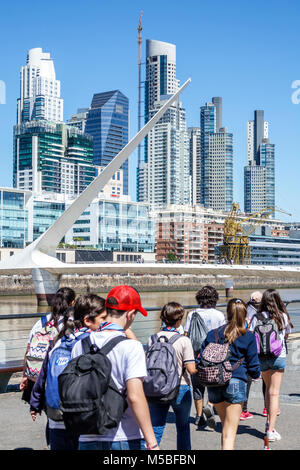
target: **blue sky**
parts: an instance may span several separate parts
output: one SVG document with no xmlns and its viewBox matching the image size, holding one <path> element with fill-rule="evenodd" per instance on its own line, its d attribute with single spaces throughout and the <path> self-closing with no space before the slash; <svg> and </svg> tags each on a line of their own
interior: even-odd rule
<svg viewBox="0 0 300 470">
<path fill-rule="evenodd" d="M 201 0 L 190 0 L 186 3 L 176 0 L 120 1 L 72 0 L 44 2 L 33 0 L 0 3 L 0 79 L 6 83 L 6 104 L 0 104 L 0 186 L 12 186 L 12 132 L 16 117 L 16 101 L 19 95 L 19 69 L 25 64 L 27 50 L 38 46 L 51 53 L 55 62 L 56 74 L 61 83 L 65 121 L 80 107 L 89 106 L 94 93 L 118 88 L 130 99 L 130 137 L 137 132 L 137 28 L 141 9 L 143 10 L 142 53 L 145 57 L 145 39 L 155 39 L 173 43 L 177 45 L 177 76 L 182 84 L 189 76 L 193 80 L 181 97 L 186 110 L 188 126 L 199 126 L 199 107 L 214 96 L 223 96 L 223 123 L 234 135 L 234 199 L 243 206 L 243 170 L 246 160 L 246 121 L 253 118 L 254 109 L 265 109 L 265 118 L 270 124 L 269 134 L 271 142 L 276 144 L 276 205 L 292 213 L 292 217 L 281 215 L 283 220 L 300 220 L 299 190 L 300 160 L 300 105 L 292 104 L 292 82 L 300 80 L 299 41 L 300 0 L 279 1 L 235 0 L 209 2 Z M 130 193 L 135 198 L 136 153 L 130 157 Z"/>
</svg>

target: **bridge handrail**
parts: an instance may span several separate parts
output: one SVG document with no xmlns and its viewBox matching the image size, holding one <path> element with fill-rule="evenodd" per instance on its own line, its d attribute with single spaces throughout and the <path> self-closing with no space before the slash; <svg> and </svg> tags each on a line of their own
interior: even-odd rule
<svg viewBox="0 0 300 470">
<path fill-rule="evenodd" d="M 50 313 L 51 312 L 40 312 L 38 313 L 11 314 L 5 315 L 0 315 L 0 320 L 18 319 L 39 318 Z M 155 307 L 145 307 L 145 310 L 148 312 L 160 311 L 162 308 L 162 306 L 157 306 Z M 292 303 L 300 303 L 300 299 L 294 299 L 292 300 L 283 300 L 283 302 L 286 306 Z M 187 310 L 195 309 L 199 308 L 199 305 L 184 305 L 183 308 Z M 226 307 L 227 303 L 220 303 L 215 306 L 219 308 Z"/>
</svg>

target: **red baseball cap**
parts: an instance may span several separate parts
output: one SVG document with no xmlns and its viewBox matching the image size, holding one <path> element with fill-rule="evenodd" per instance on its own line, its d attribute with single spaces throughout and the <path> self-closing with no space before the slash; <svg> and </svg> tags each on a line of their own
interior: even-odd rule
<svg viewBox="0 0 300 470">
<path fill-rule="evenodd" d="M 147 316 L 147 311 L 142 307 L 139 293 L 132 287 L 127 285 L 121 285 L 116 287 L 115 287 L 109 292 L 105 301 L 105 307 L 114 309 L 119 310 L 137 310 L 145 316 Z M 115 304 L 109 303 L 108 301 L 109 297 L 114 299 L 119 303 Z"/>
</svg>

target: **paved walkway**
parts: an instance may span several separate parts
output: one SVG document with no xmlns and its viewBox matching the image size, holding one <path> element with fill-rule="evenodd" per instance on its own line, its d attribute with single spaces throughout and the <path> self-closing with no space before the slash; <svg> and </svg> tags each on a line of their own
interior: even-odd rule
<svg viewBox="0 0 300 470">
<path fill-rule="evenodd" d="M 37 450 L 46 449 L 46 443 L 44 433 L 46 422 L 45 415 L 39 416 L 36 422 L 32 422 L 29 412 L 29 406 L 21 401 L 21 394 L 17 389 L 18 377 L 11 380 L 10 391 L 0 395 L 0 450 L 7 450 L 25 448 Z M 276 428 L 282 436 L 282 440 L 271 444 L 271 448 L 275 450 L 300 450 L 299 426 L 300 418 L 300 340 L 296 339 L 289 342 L 288 365 L 285 373 L 281 390 L 280 401 L 281 414 L 277 419 Z M 240 450 L 259 450 L 263 448 L 263 438 L 265 419 L 262 415 L 263 405 L 261 380 L 253 382 L 250 393 L 249 409 L 254 415 L 253 419 L 241 422 L 238 430 L 235 449 Z M 192 421 L 194 416 L 194 408 L 191 414 L 191 434 L 193 450 L 215 450 L 220 449 L 221 429 L 219 418 L 215 432 L 207 428 L 198 432 Z M 168 421 L 161 445 L 161 450 L 176 450 L 176 433 L 173 413 L 169 412 Z"/>
</svg>

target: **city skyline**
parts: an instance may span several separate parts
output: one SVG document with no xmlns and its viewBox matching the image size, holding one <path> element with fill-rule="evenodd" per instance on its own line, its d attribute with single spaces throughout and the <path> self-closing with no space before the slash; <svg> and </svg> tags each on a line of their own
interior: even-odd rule
<svg viewBox="0 0 300 470">
<path fill-rule="evenodd" d="M 292 220 L 300 220 L 300 213 L 294 198 L 297 182 L 296 177 L 299 164 L 297 157 L 299 146 L 299 108 L 292 101 L 292 82 L 298 78 L 298 68 L 293 57 L 293 47 L 288 47 L 296 38 L 296 24 L 285 9 L 274 0 L 270 20 L 266 30 L 251 41 L 247 34 L 254 25 L 262 25 L 268 12 L 266 7 L 260 5 L 262 19 L 254 18 L 258 2 L 252 2 L 254 6 L 247 5 L 248 20 L 240 21 L 245 30 L 244 34 L 237 20 L 245 17 L 234 0 L 226 6 L 226 18 L 234 28 L 232 35 L 225 35 L 224 7 L 217 1 L 219 9 L 214 17 L 215 23 L 215 37 L 208 46 L 209 51 L 201 49 L 202 64 L 205 69 L 205 73 L 195 66 L 195 45 L 188 42 L 196 37 L 194 28 L 186 28 L 187 20 L 196 25 L 190 8 L 201 11 L 194 1 L 188 10 L 176 16 L 174 10 L 172 18 L 176 25 L 181 22 L 185 34 L 179 35 L 160 18 L 156 23 L 153 18 L 156 1 L 150 9 L 144 2 L 133 1 L 126 9 L 126 26 L 116 17 L 113 27 L 106 26 L 100 36 L 108 40 L 109 47 L 107 53 L 100 40 L 99 46 L 103 55 L 101 59 L 101 78 L 95 79 L 99 65 L 91 59 L 95 52 L 94 46 L 83 54 L 88 38 L 78 48 L 78 41 L 74 45 L 74 50 L 65 48 L 69 28 L 60 33 L 59 41 L 49 27 L 53 15 L 49 14 L 47 40 L 45 40 L 45 31 L 38 26 L 35 31 L 29 31 L 20 48 L 19 33 L 12 43 L 6 43 L 5 67 L 1 72 L 0 79 L 6 83 L 6 104 L 0 106 L 0 149 L 2 161 L 7 163 L 2 175 L 1 185 L 12 186 L 12 125 L 15 120 L 15 103 L 18 96 L 18 72 L 24 61 L 24 56 L 30 48 L 41 47 L 50 53 L 55 62 L 56 74 L 61 83 L 62 90 L 61 95 L 64 100 L 64 122 L 79 108 L 89 105 L 93 94 L 117 88 L 128 97 L 131 104 L 130 137 L 137 131 L 137 25 L 139 13 L 143 8 L 142 54 L 144 58 L 146 39 L 151 38 L 176 44 L 177 50 L 177 75 L 182 81 L 190 75 L 193 83 L 183 96 L 183 104 L 186 111 L 188 128 L 197 126 L 200 106 L 210 96 L 221 96 L 226 103 L 223 120 L 234 135 L 234 199 L 243 204 L 243 169 L 246 159 L 246 124 L 255 109 L 264 109 L 270 123 L 272 142 L 276 144 L 276 204 L 293 214 Z M 226 53 L 227 66 L 222 52 L 218 57 L 218 68 L 213 63 L 213 56 L 218 50 L 215 46 L 222 35 L 224 45 L 230 46 Z M 130 159 L 130 194 L 135 197 L 135 173 L 137 158 L 134 154 Z M 287 34 L 285 38 L 275 32 L 273 27 L 280 19 Z M 212 12 L 211 8 L 201 2 L 202 15 L 208 18 Z M 113 30 L 121 25 L 117 38 L 125 37 L 122 42 L 113 39 Z M 78 10 L 72 14 L 75 29 L 79 22 L 80 14 Z M 19 24 L 24 6 L 21 5 L 14 21 Z M 103 13 L 108 17 L 114 12 L 106 6 Z M 91 29 L 94 21 L 92 15 L 86 13 Z M 2 9 L 12 18 L 9 6 L 5 5 Z M 89 5 L 96 11 L 96 2 L 88 1 Z M 1 34 L 8 34 L 9 21 Z M 123 74 L 115 75 L 116 68 L 124 70 Z M 233 38 L 239 34 L 240 44 L 236 44 Z M 38 17 L 38 13 L 33 10 L 32 22 Z M 256 47 L 259 41 L 262 47 L 259 53 Z M 234 73 L 227 73 L 234 63 Z M 124 59 L 127 63 L 127 70 L 123 69 Z M 297 2 L 293 2 L 295 9 L 299 9 Z M 226 69 L 221 74 L 219 66 Z M 62 16 L 67 12 L 63 6 Z M 270 71 L 270 61 L 272 57 L 272 66 Z M 240 55 L 244 51 L 247 57 Z M 122 9 L 120 2 L 115 2 Z M 162 12 L 167 11 L 164 5 Z M 75 56 L 80 66 L 75 62 Z M 202 26 L 207 28 L 203 21 Z M 107 61 L 109 55 L 112 59 Z"/>
</svg>

